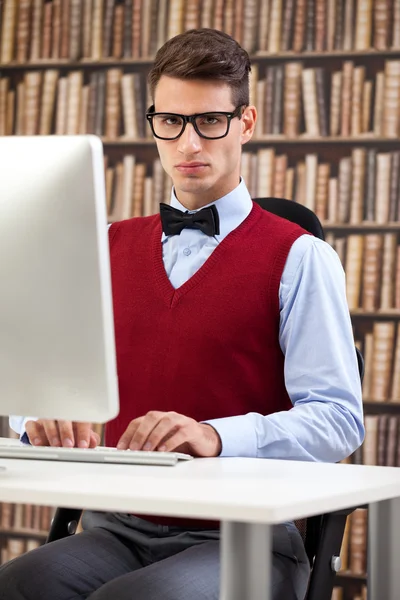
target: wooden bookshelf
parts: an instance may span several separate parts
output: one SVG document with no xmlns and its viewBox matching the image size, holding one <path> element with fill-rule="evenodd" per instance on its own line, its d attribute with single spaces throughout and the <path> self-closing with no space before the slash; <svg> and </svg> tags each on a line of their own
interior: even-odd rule
<svg viewBox="0 0 400 600">
<path fill-rule="evenodd" d="M 289 138 L 279 135 L 262 138 L 254 138 L 248 141 L 245 147 L 260 146 L 299 146 L 303 147 L 307 145 L 315 146 L 326 145 L 330 145 L 371 146 L 385 146 L 393 148 L 397 148 L 399 144 L 398 139 L 389 138 L 359 137 L 349 137 L 345 138 L 337 137 L 321 137 L 313 138 L 305 136 L 300 136 L 297 138 Z M 110 139 L 102 137 L 103 146 L 119 146 L 123 147 L 150 146 L 156 150 L 156 145 L 153 139 L 130 139 L 124 138 Z"/>
<path fill-rule="evenodd" d="M 369 419 L 366 441 L 354 460 L 361 462 L 366 452 L 369 462 L 377 442 L 373 437 L 384 414 L 397 418 L 400 402 L 389 401 L 393 393 L 400 394 L 400 384 L 394 377 L 400 366 L 400 182 L 396 175 L 400 168 L 400 103 L 392 105 L 385 95 L 386 87 L 397 87 L 400 98 L 400 0 L 375 0 L 368 5 L 351 0 L 339 3 L 335 0 L 297 0 L 293 5 L 293 20 L 285 0 L 244 0 L 242 15 L 237 5 L 231 15 L 228 8 L 218 15 L 213 1 L 207 13 L 202 2 L 185 2 L 141 0 L 141 13 L 129 13 L 129 3 L 107 1 L 108 13 L 74 13 L 73 25 L 56 19 L 52 0 L 41 3 L 41 15 L 19 14 L 11 0 L 0 1 L 0 135 L 93 133 L 102 137 L 106 159 L 105 166 L 110 221 L 157 212 L 159 202 L 168 199 L 171 182 L 163 174 L 155 146 L 143 115 L 150 103 L 144 80 L 157 49 L 173 34 L 198 26 L 226 29 L 248 50 L 252 59 L 251 100 L 256 104 L 260 117 L 255 137 L 244 148 L 242 174 L 253 197 L 274 196 L 291 198 L 312 208 L 322 220 L 328 242 L 336 249 L 346 271 L 349 305 L 356 340 L 366 358 L 365 411 Z M 365 576 L 353 576 L 346 572 L 337 578 L 344 591 L 339 600 L 352 600 L 365 582 Z M 117 191 L 126 172 L 135 183 L 128 198 Z M 387 365 L 379 371 L 383 356 L 373 356 L 373 349 L 383 343 Z M 123 77 L 131 77 L 128 86 L 134 86 L 133 99 L 122 92 Z M 372 285 L 365 265 L 373 263 L 376 270 Z M 50 107 L 44 124 L 40 123 L 44 104 Z M 73 109 L 75 113 L 62 120 L 60 114 Z M 127 125 L 129 113 L 134 115 L 134 127 Z M 379 246 L 379 259 L 373 253 L 373 242 Z M 109 89 L 118 100 L 111 107 Z M 51 90 L 44 99 L 44 84 Z M 270 174 L 264 178 L 258 177 L 257 171 Z M 113 121 L 109 115 L 112 111 L 119 116 Z M 28 29 L 20 24 L 30 18 Z M 387 382 L 379 387 L 379 376 Z M 370 393 L 375 389 L 381 401 Z M 264 13 L 269 3 L 272 13 Z"/>
<path fill-rule="evenodd" d="M 62 69 L 81 68 L 83 69 L 119 67 L 150 67 L 154 60 L 154 57 L 145 57 L 133 59 L 125 58 L 118 59 L 110 57 L 109 58 L 95 59 L 83 58 L 79 60 L 59 59 L 40 59 L 24 62 L 11 61 L 10 63 L 0 63 L 0 71 L 14 70 L 19 69 L 24 71 L 28 69 L 36 69 L 57 68 Z M 362 60 L 374 58 L 379 60 L 400 58 L 400 49 L 389 49 L 382 51 L 371 49 L 363 51 L 352 51 L 296 52 L 271 53 L 259 52 L 250 55 L 252 63 L 261 63 L 265 64 L 292 61 L 308 61 L 312 60 L 323 61 L 334 59 L 351 60 L 358 59 Z"/>
</svg>

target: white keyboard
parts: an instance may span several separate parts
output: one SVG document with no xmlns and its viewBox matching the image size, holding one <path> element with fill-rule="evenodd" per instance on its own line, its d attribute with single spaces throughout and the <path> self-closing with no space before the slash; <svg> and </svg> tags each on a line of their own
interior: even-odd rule
<svg viewBox="0 0 400 600">
<path fill-rule="evenodd" d="M 14 444 L 6 445 L 0 445 L 0 458 L 6 458 L 61 461 L 67 462 L 114 463 L 119 464 L 171 466 L 175 465 L 181 460 L 189 460 L 193 457 L 185 453 L 172 452 L 144 451 L 119 450 L 115 448 L 105 447 L 100 446 L 94 449 L 88 449 L 57 447 L 32 446 L 25 444 Z"/>
</svg>

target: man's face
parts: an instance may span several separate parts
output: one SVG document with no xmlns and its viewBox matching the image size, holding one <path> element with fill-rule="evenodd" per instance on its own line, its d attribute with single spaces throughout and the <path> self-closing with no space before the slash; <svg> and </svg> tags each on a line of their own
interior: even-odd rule
<svg viewBox="0 0 400 600">
<path fill-rule="evenodd" d="M 256 112 L 254 107 L 247 107 L 244 111 L 241 119 L 236 117 L 231 120 L 228 136 L 218 139 L 204 139 L 197 134 L 192 124 L 188 123 L 182 135 L 177 140 L 162 140 L 155 138 L 163 168 L 172 178 L 177 198 L 186 208 L 193 209 L 198 208 L 218 199 L 231 191 L 239 184 L 241 152 L 242 145 L 250 139 L 254 130 Z M 232 89 L 223 82 L 195 80 L 182 80 L 162 75 L 156 88 L 154 101 L 156 112 L 175 113 L 187 115 L 209 112 L 233 112 L 236 107 L 232 102 Z"/>
</svg>

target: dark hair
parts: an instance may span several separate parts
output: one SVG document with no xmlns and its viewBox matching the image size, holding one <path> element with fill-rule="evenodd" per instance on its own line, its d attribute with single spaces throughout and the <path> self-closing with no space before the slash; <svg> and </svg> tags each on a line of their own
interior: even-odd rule
<svg viewBox="0 0 400 600">
<path fill-rule="evenodd" d="M 235 107 L 249 104 L 249 74 L 251 67 L 249 55 L 232 37 L 222 31 L 207 28 L 191 29 L 168 40 L 157 52 L 153 66 L 148 76 L 148 81 L 153 101 L 156 87 L 162 75 L 183 79 L 193 80 L 197 79 L 223 81 L 227 83 L 232 89 L 232 101 Z"/>
</svg>

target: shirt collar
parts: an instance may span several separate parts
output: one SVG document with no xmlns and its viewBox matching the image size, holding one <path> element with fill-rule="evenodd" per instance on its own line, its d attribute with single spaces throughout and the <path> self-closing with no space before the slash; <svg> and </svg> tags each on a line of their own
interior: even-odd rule
<svg viewBox="0 0 400 600">
<path fill-rule="evenodd" d="M 227 235 L 241 224 L 249 214 L 252 208 L 252 200 L 243 179 L 241 178 L 239 185 L 233 190 L 224 196 L 205 206 L 215 205 L 218 211 L 220 223 L 220 234 L 215 237 L 221 242 Z M 185 212 L 187 209 L 180 203 L 175 194 L 174 188 L 172 188 L 171 195 L 170 205 L 175 208 Z M 168 238 L 163 232 L 161 240 L 162 243 Z M 189 211 L 190 213 L 197 212 L 198 209 L 193 211 Z"/>
</svg>

